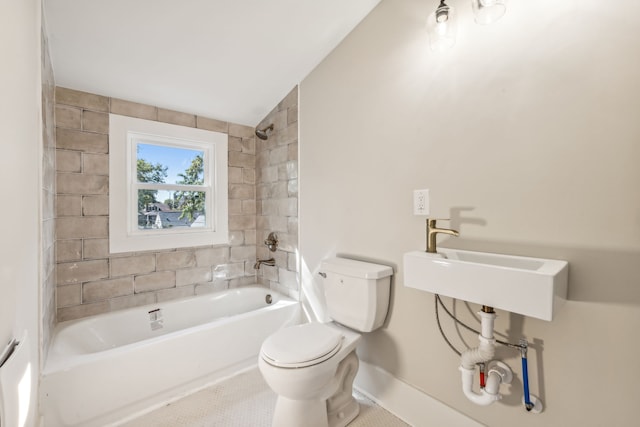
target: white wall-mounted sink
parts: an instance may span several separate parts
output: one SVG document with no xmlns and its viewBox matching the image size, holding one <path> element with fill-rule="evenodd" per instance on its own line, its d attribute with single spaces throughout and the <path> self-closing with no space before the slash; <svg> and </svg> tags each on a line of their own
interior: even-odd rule
<svg viewBox="0 0 640 427">
<path fill-rule="evenodd" d="M 437 254 L 416 251 L 404 253 L 404 285 L 433 293 L 541 319 L 551 321 L 559 306 L 567 299 L 568 263 L 564 261 L 440 248 Z"/>
</svg>

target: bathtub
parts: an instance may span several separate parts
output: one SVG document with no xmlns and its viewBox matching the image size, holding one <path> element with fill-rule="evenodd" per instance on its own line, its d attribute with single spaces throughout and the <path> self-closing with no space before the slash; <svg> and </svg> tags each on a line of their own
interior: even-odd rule
<svg viewBox="0 0 640 427">
<path fill-rule="evenodd" d="M 301 323 L 300 303 L 261 286 L 250 286 L 189 298 L 139 307 L 77 320 L 62 322 L 56 326 L 41 380 L 41 408 L 45 427 L 71 426 L 102 427 L 162 405 L 257 364 L 260 346 L 266 337 L 284 326 Z"/>
</svg>

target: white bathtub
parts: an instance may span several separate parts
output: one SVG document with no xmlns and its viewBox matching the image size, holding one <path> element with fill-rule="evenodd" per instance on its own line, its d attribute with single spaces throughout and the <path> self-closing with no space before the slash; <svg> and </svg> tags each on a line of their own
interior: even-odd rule
<svg viewBox="0 0 640 427">
<path fill-rule="evenodd" d="M 262 286 L 251 286 L 200 296 L 124 310 L 73 321 L 62 322 L 55 328 L 41 383 L 41 407 L 45 427 L 72 426 L 101 427 L 162 404 L 199 389 L 256 364 L 261 344 L 266 337 L 283 326 L 300 323 L 301 315 L 299 303 Z M 271 296 L 271 303 L 266 303 L 267 295 Z"/>
</svg>

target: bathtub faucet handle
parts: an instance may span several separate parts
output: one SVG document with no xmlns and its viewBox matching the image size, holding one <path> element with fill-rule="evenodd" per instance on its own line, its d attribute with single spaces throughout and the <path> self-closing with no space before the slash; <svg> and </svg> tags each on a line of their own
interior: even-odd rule
<svg viewBox="0 0 640 427">
<path fill-rule="evenodd" d="M 275 252 L 277 250 L 278 246 L 278 240 L 277 235 L 273 232 L 271 232 L 265 240 L 264 243 L 271 252 Z"/>
</svg>

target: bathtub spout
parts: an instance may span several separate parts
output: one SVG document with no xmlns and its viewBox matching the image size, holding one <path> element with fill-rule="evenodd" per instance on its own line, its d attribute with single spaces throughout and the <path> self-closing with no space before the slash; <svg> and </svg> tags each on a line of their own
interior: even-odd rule
<svg viewBox="0 0 640 427">
<path fill-rule="evenodd" d="M 255 263 L 253 268 L 257 270 L 259 269 L 262 264 L 264 264 L 270 266 L 275 266 L 275 259 L 273 258 L 272 258 L 264 260 L 256 259 L 256 263 Z"/>
</svg>

